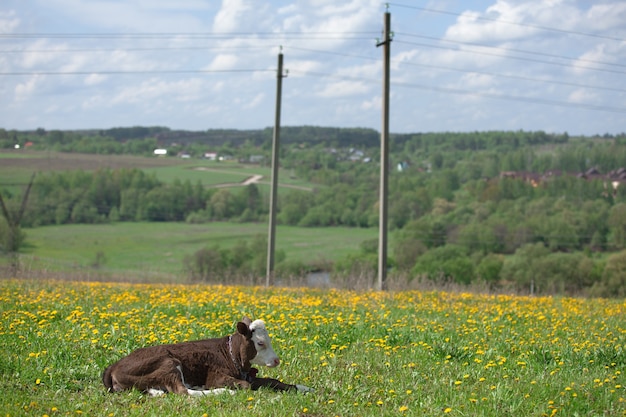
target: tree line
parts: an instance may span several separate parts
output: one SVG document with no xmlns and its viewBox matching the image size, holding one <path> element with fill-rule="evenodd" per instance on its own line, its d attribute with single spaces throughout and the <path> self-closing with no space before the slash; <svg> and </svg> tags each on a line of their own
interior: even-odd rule
<svg viewBox="0 0 626 417">
<path fill-rule="evenodd" d="M 393 272 L 440 282 L 473 283 L 481 281 L 494 288 L 511 286 L 522 292 L 545 293 L 584 293 L 603 296 L 626 295 L 626 183 L 615 184 L 602 178 L 586 178 L 580 174 L 593 167 L 603 173 L 623 168 L 626 160 L 626 135 L 571 139 L 570 135 L 519 131 L 393 135 L 391 157 L 393 169 L 390 176 L 389 219 L 391 232 L 390 263 Z M 188 181 L 165 183 L 138 169 L 111 170 L 58 172 L 36 178 L 22 225 L 29 227 L 49 224 L 92 223 L 116 221 L 267 221 L 268 197 L 255 184 L 236 189 L 208 189 Z M 279 193 L 279 223 L 307 227 L 327 226 L 378 227 L 379 150 L 368 130 L 303 127 L 285 130 L 294 136 L 281 149 L 281 167 L 292 176 L 317 184 L 315 190 Z M 200 267 L 195 276 L 203 276 L 209 263 L 226 268 L 235 257 L 214 247 L 186 260 L 186 265 Z M 374 272 L 376 268 L 376 245 L 364 244 L 362 251 L 334 265 L 335 274 L 352 270 L 356 264 Z M 228 152 L 267 152 L 268 141 L 243 140 L 239 146 L 219 141 Z M 539 183 L 528 182 L 527 177 L 503 177 L 502 172 L 530 172 L 544 175 Z M 143 136 L 125 141 L 144 145 L 166 131 L 140 131 Z M 62 144 L 71 146 L 86 140 L 80 133 L 69 132 L 77 137 Z M 19 198 L 4 191 L 6 201 L 16 207 Z M 108 132 L 119 144 L 124 132 Z M 38 132 L 44 136 L 56 136 L 51 132 Z M 32 139 L 35 131 L 23 135 Z"/>
</svg>

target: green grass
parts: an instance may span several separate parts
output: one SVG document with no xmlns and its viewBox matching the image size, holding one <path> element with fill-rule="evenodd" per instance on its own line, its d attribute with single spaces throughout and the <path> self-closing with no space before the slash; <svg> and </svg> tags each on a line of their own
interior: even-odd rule
<svg viewBox="0 0 626 417">
<path fill-rule="evenodd" d="M 193 184 L 199 182 L 204 185 L 209 187 L 221 184 L 232 184 L 236 185 L 253 176 L 258 175 L 263 176 L 259 181 L 262 187 L 269 189 L 268 185 L 271 183 L 271 168 L 257 165 L 253 165 L 241 164 L 233 162 L 195 161 L 191 161 L 186 163 L 166 167 L 150 168 L 144 169 L 148 172 L 154 172 L 157 178 L 163 182 L 170 183 L 177 179 L 181 181 L 189 180 Z M 278 175 L 279 181 L 279 185 L 284 186 L 301 188 L 307 190 L 317 187 L 318 185 L 304 181 L 292 175 L 288 170 L 280 169 Z"/>
<path fill-rule="evenodd" d="M 249 240 L 260 234 L 267 235 L 269 227 L 265 224 L 217 222 L 199 225 L 180 223 L 122 223 L 103 225 L 72 225 L 39 227 L 25 230 L 26 242 L 22 250 L 22 264 L 27 269 L 63 270 L 88 268 L 94 264 L 99 253 L 105 256 L 98 270 L 103 272 L 154 273 L 178 274 L 182 271 L 183 259 L 202 248 L 217 245 L 228 249 L 241 240 Z M 302 228 L 278 225 L 276 233 L 276 249 L 286 252 L 287 259 L 307 263 L 324 260 L 334 261 L 348 254 L 358 252 L 361 241 L 375 238 L 378 234 L 375 229 L 330 228 Z"/>
<path fill-rule="evenodd" d="M 256 175 L 259 170 L 251 169 L 245 169 L 240 166 L 226 167 L 214 163 L 179 165 L 167 167 L 153 168 L 144 169 L 145 171 L 154 173 L 158 179 L 169 184 L 175 180 L 184 181 L 189 181 L 193 184 L 199 182 L 206 186 L 213 186 L 219 184 L 232 183 L 234 184 L 242 182 L 251 176 Z"/>
<path fill-rule="evenodd" d="M 6 416 L 119 416 L 399 416 L 624 416 L 626 412 L 626 355 L 626 303 L 622 300 L 517 297 L 438 292 L 362 292 L 329 290 L 215 286 L 149 285 L 39 281 L 0 280 L 0 391 L 0 411 Z M 106 393 L 100 376 L 104 368 L 136 348 L 148 345 L 219 336 L 232 332 L 236 321 L 244 314 L 265 320 L 282 363 L 278 368 L 260 370 L 261 375 L 310 386 L 317 391 L 311 394 L 240 391 L 230 395 L 196 398 L 172 395 L 154 399 L 133 391 L 115 394 Z"/>
<path fill-rule="evenodd" d="M 23 191 L 33 172 L 42 173 L 54 171 L 74 170 L 78 169 L 90 171 L 100 168 L 118 169 L 123 168 L 138 168 L 150 173 L 154 173 L 158 179 L 168 184 L 175 180 L 184 181 L 188 180 L 193 184 L 200 182 L 203 186 L 212 187 L 219 184 L 238 184 L 250 177 L 256 175 L 262 175 L 261 186 L 270 189 L 266 186 L 271 182 L 271 168 L 252 164 L 240 164 L 236 162 L 219 162 L 194 159 L 190 160 L 171 157 L 166 158 L 144 157 L 125 155 L 96 155 L 50 152 L 22 151 L 6 151 L 0 151 L 0 158 L 3 162 L 0 166 L 0 187 L 8 187 L 13 192 L 19 193 Z M 309 190 L 316 186 L 293 176 L 292 172 L 280 169 L 279 174 L 279 185 L 290 187 L 298 187 Z"/>
</svg>

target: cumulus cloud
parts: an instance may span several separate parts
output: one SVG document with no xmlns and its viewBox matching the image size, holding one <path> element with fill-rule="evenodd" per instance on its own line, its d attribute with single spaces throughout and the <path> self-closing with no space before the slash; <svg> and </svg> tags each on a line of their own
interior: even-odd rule
<svg viewBox="0 0 626 417">
<path fill-rule="evenodd" d="M 236 68 L 238 63 L 238 56 L 231 54 L 218 54 L 212 61 L 210 65 L 206 69 L 216 71 L 223 70 L 227 70 Z"/>
<path fill-rule="evenodd" d="M 206 25 L 202 21 L 203 12 L 209 11 L 210 3 L 193 0 L 177 0 L 177 2 L 137 0 L 116 1 L 112 0 L 89 1 L 75 0 L 46 0 L 47 6 L 53 8 L 57 16 L 67 20 L 75 21 L 78 26 L 103 28 L 107 31 L 138 32 L 153 32 L 157 29 L 162 32 L 195 31 L 206 29 Z"/>
<path fill-rule="evenodd" d="M 520 39 L 524 39 L 545 34 L 538 26 L 552 27 L 565 29 L 564 24 L 569 25 L 580 20 L 578 9 L 571 6 L 569 1 L 563 0 L 527 0 L 523 1 L 515 0 L 498 0 L 483 11 L 470 10 L 463 12 L 458 18 L 456 23 L 448 28 L 446 32 L 446 38 L 468 42 L 483 42 L 496 43 Z"/>
<path fill-rule="evenodd" d="M 105 81 L 109 78 L 108 77 L 100 74 L 89 74 L 89 75 L 85 77 L 84 82 L 85 85 L 91 86 L 103 83 Z"/>
<path fill-rule="evenodd" d="M 268 5 L 254 0 L 223 0 L 220 10 L 217 12 L 213 21 L 213 30 L 216 32 L 248 32 L 253 29 L 256 30 L 268 29 L 271 18 Z"/>
<path fill-rule="evenodd" d="M 36 75 L 28 78 L 24 81 L 20 82 L 16 85 L 14 89 L 15 97 L 16 101 L 22 101 L 26 100 L 29 96 L 33 94 L 41 83 L 44 77 Z"/>
<path fill-rule="evenodd" d="M 460 80 L 460 87 L 467 88 L 481 89 L 485 89 L 493 86 L 494 82 L 494 77 L 490 75 L 482 74 L 470 73 L 462 76 Z"/>
<path fill-rule="evenodd" d="M 20 19 L 16 15 L 16 11 L 10 10 L 12 11 L 0 11 L 0 33 L 6 34 L 14 32 L 18 27 L 20 23 Z"/>
<path fill-rule="evenodd" d="M 568 97 L 569 101 L 573 103 L 583 103 L 581 104 L 590 103 L 595 103 L 597 99 L 597 94 L 594 93 L 588 90 L 582 89 L 579 88 L 570 93 Z"/>
<path fill-rule="evenodd" d="M 118 92 L 111 100 L 111 104 L 136 103 L 149 103 L 155 100 L 164 100 L 181 102 L 198 100 L 209 88 L 203 80 L 195 78 L 171 82 L 154 77 L 138 85 L 125 88 Z"/>
<path fill-rule="evenodd" d="M 236 99 L 234 103 L 244 109 L 253 109 L 259 107 L 264 101 L 267 96 L 263 93 L 259 93 L 254 96 L 248 99 L 243 100 L 241 99 Z"/>
<path fill-rule="evenodd" d="M 374 43 L 382 31 L 384 4 L 378 0 L 226 0 L 209 2 L 205 0 L 97 0 L 51 0 L 36 2 L 9 0 L 0 14 L 0 32 L 63 32 L 70 26 L 75 33 L 112 34 L 106 37 L 37 38 L 5 40 L 5 47 L 23 52 L 0 55 L 0 71 L 28 74 L 4 77 L 0 97 L 6 128 L 89 128 L 90 123 L 117 125 L 155 123 L 189 129 L 213 127 L 257 128 L 272 125 L 276 79 L 276 55 L 281 46 L 289 76 L 284 79 L 285 115 L 290 124 L 329 124 L 379 128 L 382 52 Z M 568 132 L 623 131 L 623 123 L 600 112 L 589 115 L 585 105 L 620 107 L 626 87 L 621 73 L 626 54 L 626 3 L 612 0 L 489 0 L 485 2 L 431 2 L 433 9 L 449 10 L 448 14 L 391 4 L 392 30 L 396 32 L 391 47 L 392 131 L 457 129 L 480 130 L 484 128 L 547 129 L 557 126 Z M 557 112 L 558 107 L 532 103 L 533 97 L 567 105 L 567 112 Z M 496 100 L 480 93 L 511 97 L 511 100 Z M 34 76 L 39 72 L 65 72 L 61 75 Z M 572 117 L 577 104 L 581 110 Z M 74 117 L 66 117 L 70 108 Z"/>
<path fill-rule="evenodd" d="M 362 82 L 358 81 L 343 80 L 329 83 L 324 86 L 322 90 L 317 93 L 318 96 L 325 98 L 333 98 L 354 96 L 362 94 L 370 91 L 370 87 Z"/>
</svg>

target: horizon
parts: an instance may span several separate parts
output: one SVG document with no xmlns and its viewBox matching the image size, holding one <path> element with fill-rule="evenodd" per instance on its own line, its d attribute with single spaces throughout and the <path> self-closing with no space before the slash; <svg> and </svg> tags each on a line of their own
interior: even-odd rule
<svg viewBox="0 0 626 417">
<path fill-rule="evenodd" d="M 0 126 L 0 129 L 7 131 L 14 131 L 22 133 L 36 133 L 39 129 L 43 129 L 47 133 L 54 131 L 89 132 L 98 132 L 116 129 L 147 128 L 162 128 L 172 132 L 202 132 L 204 133 L 214 131 L 238 131 L 242 132 L 251 131 L 256 131 L 273 130 L 274 126 L 268 126 L 257 128 L 216 128 L 196 129 L 172 128 L 167 126 L 153 125 L 130 125 L 126 126 L 114 126 L 102 128 L 95 127 L 91 128 L 87 127 L 83 128 L 69 129 L 46 129 L 44 126 L 33 129 L 8 129 Z M 626 136 L 626 131 L 620 132 L 614 134 L 606 132 L 602 133 L 574 135 L 568 132 L 548 132 L 541 130 L 529 130 L 517 129 L 515 130 L 485 130 L 463 131 L 427 131 L 399 132 L 389 131 L 390 135 L 436 134 L 466 134 L 479 133 L 502 132 L 508 133 L 515 132 L 524 132 L 531 133 L 542 132 L 549 135 L 561 135 L 566 134 L 570 137 L 590 138 L 603 137 L 607 136 L 612 138 Z M 361 126 L 347 126 L 343 127 L 337 126 L 309 125 L 281 125 L 280 128 L 289 128 L 308 127 L 324 129 L 357 129 L 370 130 L 380 134 L 382 133 L 379 129 Z"/>
</svg>

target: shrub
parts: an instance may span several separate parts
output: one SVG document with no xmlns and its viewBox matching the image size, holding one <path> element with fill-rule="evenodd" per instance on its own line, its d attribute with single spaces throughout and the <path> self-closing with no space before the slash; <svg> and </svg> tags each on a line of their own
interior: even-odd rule
<svg viewBox="0 0 626 417">
<path fill-rule="evenodd" d="M 452 279 L 456 283 L 468 284 L 473 281 L 475 274 L 474 265 L 470 258 L 467 256 L 463 247 L 456 245 L 444 245 L 430 250 L 421 256 L 417 261 L 412 271 L 414 275 L 424 274 L 431 280 L 444 282 Z"/>
<path fill-rule="evenodd" d="M 489 254 L 482 259 L 478 265 L 476 269 L 476 273 L 478 278 L 482 280 L 488 284 L 491 289 L 495 288 L 499 284 L 500 280 L 500 274 L 502 270 L 504 263 L 503 257 L 501 255 Z"/>
<path fill-rule="evenodd" d="M 607 297 L 619 297 L 621 298 L 626 296 L 626 250 L 612 255 L 607 259 L 602 276 L 602 280 L 592 288 L 592 295 Z"/>
</svg>

